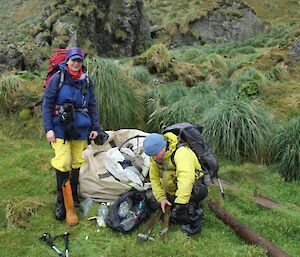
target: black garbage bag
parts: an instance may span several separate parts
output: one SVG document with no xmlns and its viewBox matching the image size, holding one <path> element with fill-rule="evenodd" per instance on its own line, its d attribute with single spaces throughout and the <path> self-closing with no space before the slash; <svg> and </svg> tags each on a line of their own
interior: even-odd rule
<svg viewBox="0 0 300 257">
<path fill-rule="evenodd" d="M 189 215 L 190 223 L 181 225 L 182 230 L 189 235 L 192 235 L 199 234 L 202 230 L 204 223 L 204 212 L 202 208 L 193 208 L 193 206 L 192 205 L 189 211 Z"/>
<path fill-rule="evenodd" d="M 138 191 L 134 189 L 129 191 L 122 194 L 116 201 L 112 206 L 107 215 L 105 220 L 106 225 L 114 230 L 119 231 L 123 233 L 128 233 L 132 231 L 136 227 L 152 212 L 146 197 L 146 193 Z M 125 214 L 120 211 L 120 205 L 125 202 L 129 203 L 129 211 Z"/>
<path fill-rule="evenodd" d="M 180 224 L 183 231 L 189 235 L 194 235 L 200 233 L 203 227 L 204 221 L 204 214 L 203 209 L 192 203 L 187 203 L 189 204 L 175 204 L 175 205 L 171 213 L 171 222 L 178 224 Z"/>
</svg>

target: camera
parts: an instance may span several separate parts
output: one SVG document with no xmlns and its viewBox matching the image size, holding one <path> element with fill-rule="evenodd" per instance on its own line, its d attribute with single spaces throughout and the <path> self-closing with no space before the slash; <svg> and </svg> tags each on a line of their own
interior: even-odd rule
<svg viewBox="0 0 300 257">
<path fill-rule="evenodd" d="M 68 123 L 72 121 L 73 121 L 74 109 L 73 105 L 68 103 L 63 106 L 63 112 L 59 114 L 60 119 L 62 123 Z"/>
</svg>

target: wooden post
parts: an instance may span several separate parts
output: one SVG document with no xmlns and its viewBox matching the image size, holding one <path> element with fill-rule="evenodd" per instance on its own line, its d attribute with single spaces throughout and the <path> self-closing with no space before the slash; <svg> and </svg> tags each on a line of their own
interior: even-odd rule
<svg viewBox="0 0 300 257">
<path fill-rule="evenodd" d="M 168 204 L 165 209 L 164 218 L 163 227 L 161 232 L 160 237 L 162 241 L 166 241 L 167 239 L 168 232 L 169 228 L 170 218 L 170 207 Z"/>
<path fill-rule="evenodd" d="M 271 242 L 258 235 L 255 231 L 251 229 L 244 224 L 237 220 L 232 216 L 219 207 L 215 202 L 211 201 L 210 201 L 208 205 L 210 209 L 214 212 L 216 216 L 220 219 L 226 224 L 228 225 L 245 240 L 248 242 L 259 245 L 260 246 L 267 250 L 272 257 L 291 257 L 288 254 L 276 246 Z"/>
</svg>

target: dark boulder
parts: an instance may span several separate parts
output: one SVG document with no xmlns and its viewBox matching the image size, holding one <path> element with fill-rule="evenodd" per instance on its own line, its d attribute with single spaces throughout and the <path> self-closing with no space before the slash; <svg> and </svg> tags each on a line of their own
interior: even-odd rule
<svg viewBox="0 0 300 257">
<path fill-rule="evenodd" d="M 295 40 L 293 44 L 289 46 L 288 50 L 289 52 L 289 60 L 294 61 L 300 61 L 300 39 L 296 39 L 298 40 Z"/>
<path fill-rule="evenodd" d="M 9 68 L 14 68 L 22 70 L 24 67 L 24 62 L 22 53 L 18 48 L 18 47 L 13 44 L 9 44 L 7 47 L 7 51 L 5 53 L 5 62 Z"/>
<path fill-rule="evenodd" d="M 189 27 L 187 32 L 175 35 L 172 40 L 172 45 L 176 47 L 184 44 L 203 43 L 222 43 L 230 41 L 244 41 L 253 36 L 259 32 L 263 31 L 263 24 L 257 17 L 253 9 L 245 3 L 238 1 L 219 1 L 218 6 L 210 10 L 204 15 L 189 22 Z"/>
<path fill-rule="evenodd" d="M 23 69 L 28 70 L 34 70 L 38 69 L 42 66 L 43 62 L 42 54 L 41 53 L 36 45 L 32 43 L 27 43 L 21 48 L 23 60 Z"/>
</svg>

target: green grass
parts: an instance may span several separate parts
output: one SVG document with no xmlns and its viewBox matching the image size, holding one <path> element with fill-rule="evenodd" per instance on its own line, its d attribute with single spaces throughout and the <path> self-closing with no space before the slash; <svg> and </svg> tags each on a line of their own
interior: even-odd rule
<svg viewBox="0 0 300 257">
<path fill-rule="evenodd" d="M 80 212 L 80 224 L 72 228 L 66 227 L 65 223 L 56 221 L 53 216 L 55 196 L 55 182 L 54 174 L 51 170 L 49 162 L 53 153 L 48 143 L 44 140 L 31 139 L 15 140 L 1 136 L 0 157 L 1 168 L 0 175 L 1 186 L 0 191 L 1 196 L 0 207 L 0 256 L 26 256 L 30 257 L 55 256 L 54 252 L 39 239 L 43 232 L 47 232 L 54 236 L 69 230 L 71 235 L 70 240 L 70 256 L 83 257 L 114 256 L 225 256 L 255 257 L 265 256 L 265 251 L 260 248 L 246 243 L 241 239 L 228 227 L 216 218 L 207 207 L 207 202 L 204 203 L 205 213 L 205 226 L 200 235 L 192 237 L 185 236 L 177 225 L 172 224 L 167 242 L 163 243 L 158 240 L 161 225 L 156 225 L 153 235 L 157 240 L 140 245 L 135 243 L 136 235 L 144 228 L 145 222 L 129 235 L 124 235 L 107 228 L 99 229 L 94 221 L 87 221 Z M 262 209 L 251 203 L 246 196 L 250 196 L 255 190 L 282 203 L 300 206 L 299 183 L 295 182 L 291 183 L 283 182 L 279 175 L 273 173 L 265 167 L 252 164 L 247 164 L 235 166 L 230 163 L 221 163 L 220 175 L 226 180 L 230 181 L 243 189 L 243 193 L 237 195 L 225 189 L 226 199 L 223 204 L 217 187 L 210 187 L 210 195 L 222 203 L 223 207 L 260 234 L 288 252 L 292 256 L 298 256 L 300 251 L 297 245 L 299 238 L 299 213 L 296 217 L 276 211 L 269 211 Z M 33 215 L 25 219 L 27 226 L 23 228 L 18 227 L 6 228 L 5 209 L 8 201 L 21 201 L 25 199 L 30 199 L 43 203 Z M 64 247 L 62 240 L 57 240 L 56 246 L 63 251 Z M 94 215 L 98 207 L 91 209 L 90 215 Z"/>
<path fill-rule="evenodd" d="M 275 163 L 274 167 L 275 171 L 279 172 L 285 179 L 289 181 L 294 180 L 300 180 L 300 143 L 299 145 L 300 139 L 300 115 L 290 120 L 281 128 L 277 132 L 272 142 L 271 147 L 271 152 L 273 152 L 273 159 Z"/>
<path fill-rule="evenodd" d="M 300 114 L 299 64 L 286 63 L 287 46 L 297 35 L 299 20 L 299 3 L 295 1 L 268 0 L 264 1 L 250 0 L 246 2 L 253 6 L 259 17 L 266 21 L 266 31 L 244 42 L 183 47 L 173 50 L 166 49 L 159 44 L 140 56 L 148 58 L 140 60 L 152 72 L 167 78 L 169 72 L 168 67 L 180 63 L 185 65 L 177 67 L 184 73 L 192 73 L 188 65 L 194 65 L 201 68 L 201 75 L 205 75 L 205 81 L 191 83 L 192 88 L 187 88 L 183 82 L 178 81 L 161 85 L 137 85 L 135 79 L 146 84 L 152 80 L 148 71 L 140 66 L 130 68 L 124 71 L 123 66 L 129 67 L 134 60 L 126 59 L 118 61 L 94 59 L 90 67 L 90 74 L 95 83 L 102 124 L 107 129 L 130 127 L 143 127 L 143 117 L 149 131 L 160 131 L 162 127 L 180 121 L 202 122 L 205 115 L 207 122 L 212 122 L 214 114 L 219 123 L 212 128 L 205 123 L 205 129 L 212 133 L 210 139 L 218 140 L 217 144 L 223 145 L 219 153 L 232 154 L 234 160 L 262 159 L 259 153 L 268 139 L 267 131 L 272 125 L 264 114 L 256 121 L 261 112 L 251 113 L 248 108 L 242 109 L 241 115 L 251 115 L 229 127 L 226 118 L 232 118 L 236 112 L 229 112 L 227 116 L 218 117 L 227 110 L 221 101 L 233 101 L 236 97 L 243 98 L 257 105 L 264 105 L 276 117 L 276 122 L 284 123 Z M 158 240 L 140 246 L 134 242 L 138 233 L 145 227 L 144 223 L 130 235 L 123 235 L 105 228 L 99 230 L 95 222 L 89 221 L 80 213 L 81 224 L 73 228 L 67 228 L 64 222 L 57 222 L 53 216 L 55 196 L 55 179 L 49 163 L 53 153 L 48 143 L 37 138 L 45 137 L 41 127 L 39 106 L 33 109 L 29 120 L 23 120 L 19 112 L 41 97 L 42 91 L 41 81 L 33 73 L 26 72 L 17 74 L 25 80 L 16 87 L 12 80 L 6 85 L 2 79 L 1 100 L 1 107 L 7 113 L 7 106 L 13 106 L 13 115 L 1 115 L 0 143 L 0 256 L 56 256 L 51 249 L 38 240 L 43 232 L 48 232 L 53 235 L 60 234 L 67 230 L 71 233 L 70 256 L 217 256 L 265 256 L 265 251 L 258 247 L 246 243 L 212 214 L 205 204 L 205 226 L 200 236 L 188 237 L 180 231 L 178 226 L 172 225 L 168 242 L 164 244 Z M 226 199 L 223 203 L 217 188 L 210 187 L 210 196 L 217 200 L 230 213 L 293 256 L 300 256 L 299 242 L 300 238 L 300 201 L 299 182 L 286 182 L 275 170 L 275 166 L 267 167 L 251 163 L 239 164 L 221 161 L 220 176 L 226 180 L 234 183 L 242 190 L 236 191 L 225 190 Z M 178 29 L 182 32 L 186 28 L 189 21 L 198 17 L 215 4 L 215 0 L 206 1 L 194 0 L 187 2 L 177 0 L 145 1 L 151 21 L 165 28 L 174 28 L 175 22 L 180 24 Z M 2 4 L 0 12 L 0 36 L 14 43 L 25 40 L 27 28 L 36 23 L 44 2 L 35 0 L 27 1 L 13 0 Z M 20 220 L 19 226 L 7 228 L 6 207 L 9 201 L 17 205 L 16 213 L 32 202 L 43 203 L 38 209 L 33 208 L 33 215 Z M 250 201 L 253 194 L 267 196 L 284 204 L 288 208 L 277 208 L 268 212 Z M 284 165 L 291 159 L 297 168 L 297 162 L 289 157 L 282 146 L 283 160 L 280 164 L 285 172 L 288 167 Z M 249 129 L 248 122 L 252 120 L 255 124 L 264 124 L 263 131 Z M 159 238 L 160 225 L 156 225 L 153 236 Z M 277 64 L 273 59 L 278 55 L 284 58 Z M 65 248 L 61 241 L 56 244 L 61 249 Z M 288 136 L 284 131 L 281 136 Z M 1 51 L 4 45 L 0 44 Z"/>
<path fill-rule="evenodd" d="M 152 79 L 151 75 L 147 69 L 146 67 L 142 66 L 138 66 L 131 68 L 131 70 L 129 72 L 130 75 L 135 79 L 143 83 L 148 84 Z"/>
<path fill-rule="evenodd" d="M 269 0 L 263 1 L 251 0 L 247 0 L 247 3 L 254 8 L 258 16 L 258 17 L 263 18 L 262 19 L 272 23 L 275 24 L 286 22 L 298 22 L 299 20 L 300 11 L 299 6 L 299 2 L 297 1 L 292 1 L 286 2 L 279 0 Z"/>
</svg>

